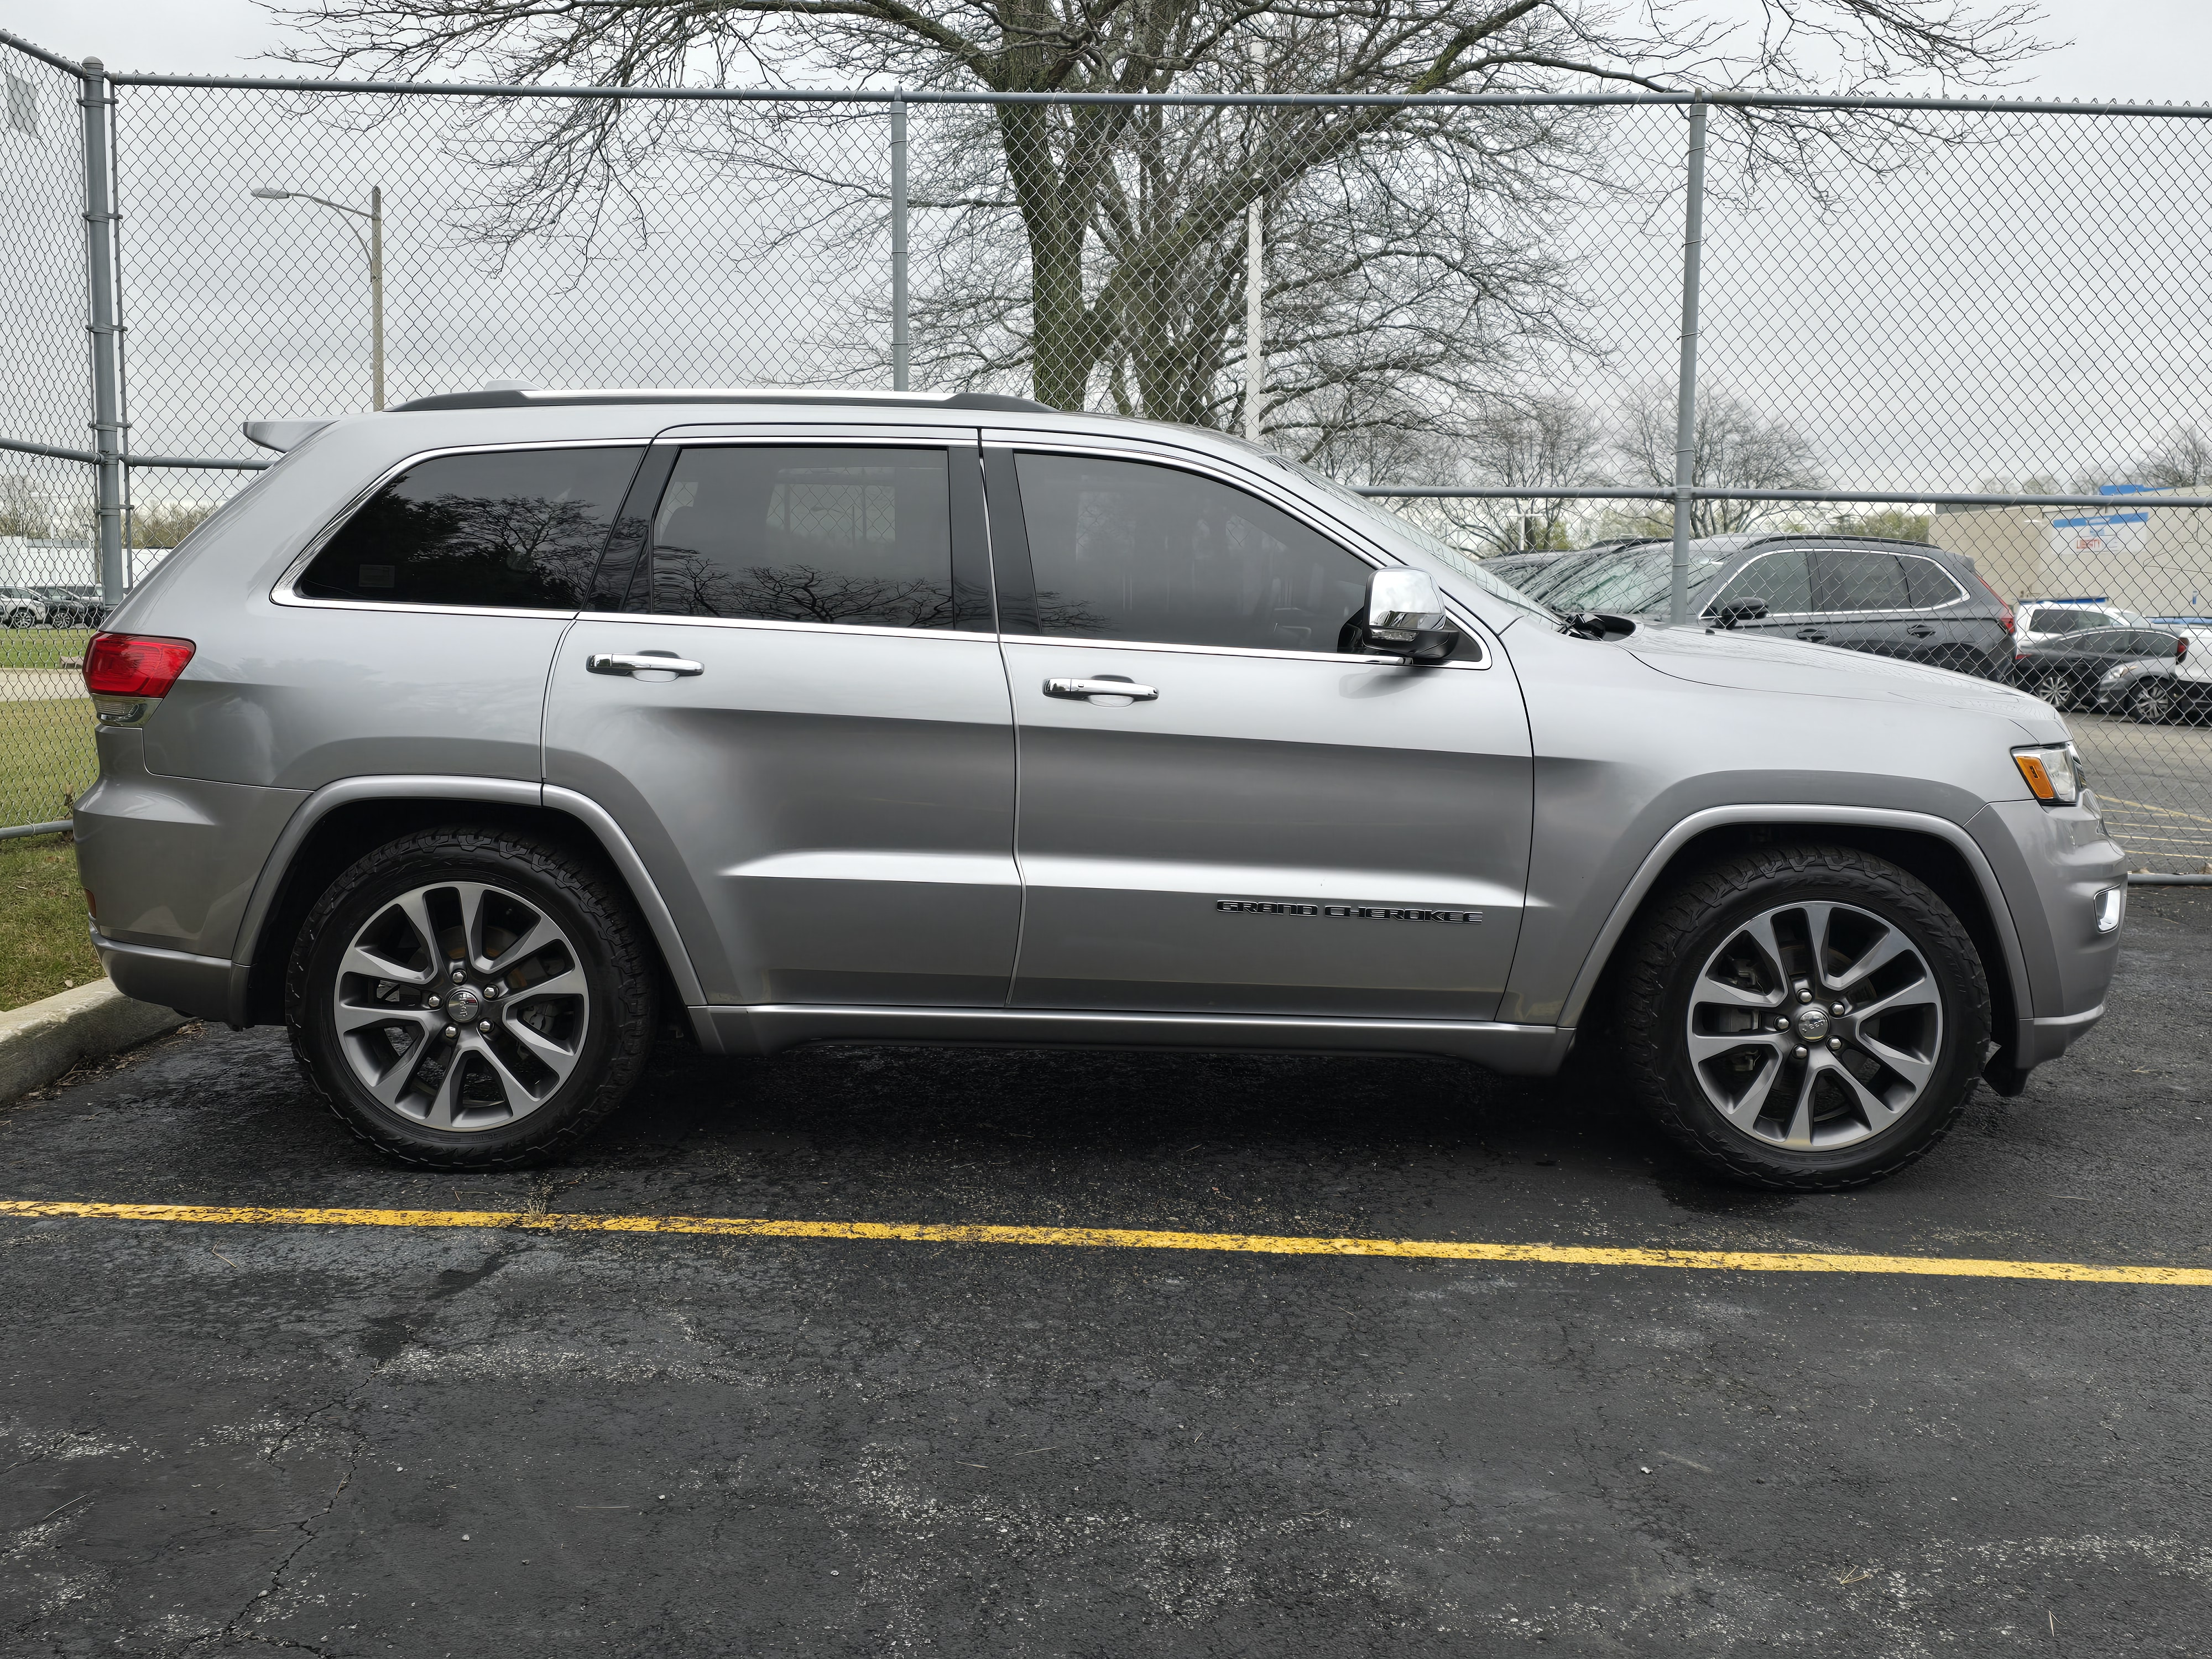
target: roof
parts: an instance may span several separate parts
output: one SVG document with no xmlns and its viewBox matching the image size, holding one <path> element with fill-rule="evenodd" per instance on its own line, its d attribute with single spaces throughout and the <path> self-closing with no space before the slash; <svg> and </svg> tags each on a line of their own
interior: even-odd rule
<svg viewBox="0 0 2212 1659">
<path fill-rule="evenodd" d="M 974 411 L 1055 413 L 1048 404 L 1005 394 L 979 392 L 924 393 L 828 390 L 642 388 L 582 389 L 489 387 L 474 391 L 430 395 L 390 406 L 393 412 L 565 406 L 702 404 L 867 406 Z"/>
</svg>

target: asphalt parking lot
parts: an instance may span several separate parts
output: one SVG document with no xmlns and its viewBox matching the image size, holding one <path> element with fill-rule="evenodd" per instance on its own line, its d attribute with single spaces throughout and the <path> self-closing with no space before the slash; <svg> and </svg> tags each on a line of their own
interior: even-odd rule
<svg viewBox="0 0 2212 1659">
<path fill-rule="evenodd" d="M 0 1364 L 0 1650 L 10 1655 L 195 1653 L 271 1644 L 332 1655 L 493 1655 L 2203 1654 L 2212 1623 L 2212 1287 L 919 1242 L 635 1235 L 510 1228 L 181 1223 L 62 1216 L 0 1218 L 8 1334 Z M 0 1113 L 0 1198 L 28 1200 L 939 1222 L 2192 1266 L 2210 1265 L 2212 894 L 2138 890 L 2114 1012 L 2091 1043 L 2009 1103 L 1981 1093 L 1951 1141 L 1906 1176 L 1856 1196 L 1788 1199 L 1716 1186 L 1669 1152 L 1596 1077 L 1538 1085 L 1409 1060 L 835 1050 L 731 1064 L 666 1055 L 633 1111 L 571 1167 L 498 1177 L 411 1175 L 374 1161 L 309 1099 L 274 1032 L 187 1034 Z"/>
</svg>

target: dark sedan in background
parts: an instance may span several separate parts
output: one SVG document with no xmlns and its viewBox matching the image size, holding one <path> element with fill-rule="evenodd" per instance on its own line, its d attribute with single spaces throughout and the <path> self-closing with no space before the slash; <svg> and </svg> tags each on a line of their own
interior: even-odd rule
<svg viewBox="0 0 2212 1659">
<path fill-rule="evenodd" d="M 2144 723 L 2164 723 L 2195 708 L 2203 688 L 2181 678 L 2188 651 L 2188 637 L 2179 631 L 2153 628 L 2106 628 L 2056 634 L 2020 643 L 2015 652 L 2014 684 L 2045 700 L 2061 710 L 2089 709 L 2123 714 Z"/>
<path fill-rule="evenodd" d="M 1709 626 L 1763 633 L 1930 664 L 1994 680 L 2010 679 L 2014 667 L 2013 609 L 1980 580 L 1966 559 L 1932 545 L 1864 538 L 1796 532 L 1705 538 L 1689 544 L 1691 615 Z M 1670 542 L 1652 539 L 1547 559 L 1509 580 L 1555 611 L 1664 617 L 1668 609 L 1673 553 Z"/>
</svg>

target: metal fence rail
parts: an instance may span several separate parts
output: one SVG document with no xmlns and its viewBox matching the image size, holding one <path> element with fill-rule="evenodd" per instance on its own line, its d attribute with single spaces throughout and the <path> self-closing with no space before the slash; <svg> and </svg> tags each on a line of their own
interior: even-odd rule
<svg viewBox="0 0 2212 1659">
<path fill-rule="evenodd" d="M 50 826 L 91 773 L 83 704 L 69 676 L 88 623 L 264 463 L 238 433 L 242 418 L 328 415 L 480 384 L 869 386 L 1001 391 L 1241 431 L 1397 505 L 1466 550 L 1563 580 L 1567 548 L 1621 540 L 1662 580 L 1640 608 L 1696 620 L 1725 600 L 1717 537 L 1803 533 L 1831 545 L 1771 560 L 1753 631 L 1811 634 L 1993 674 L 2041 672 L 2051 628 L 2142 635 L 2125 662 L 2186 646 L 2147 678 L 2050 679 L 2137 866 L 2179 874 L 2212 867 L 2212 415 L 2199 402 L 2212 227 L 2185 210 L 2212 168 L 2212 109 L 1992 100 L 1800 99 L 1693 94 L 1006 95 L 937 91 L 514 87 L 109 74 L 0 36 L 9 122 L 0 136 L 0 304 L 20 349 L 0 403 L 0 587 L 95 589 L 0 635 L 0 824 Z M 2018 631 L 1991 653 L 1917 603 L 1905 571 L 1849 536 L 1933 544 L 2013 605 Z M 1090 191 L 1054 231 L 1054 196 L 1080 149 Z M 1321 161 L 1277 168 L 1294 141 Z"/>
</svg>

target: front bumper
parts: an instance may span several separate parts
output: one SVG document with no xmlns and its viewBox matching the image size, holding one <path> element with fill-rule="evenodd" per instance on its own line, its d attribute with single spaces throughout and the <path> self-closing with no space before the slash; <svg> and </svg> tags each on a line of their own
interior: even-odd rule
<svg viewBox="0 0 2212 1659">
<path fill-rule="evenodd" d="M 2090 794 L 2076 807 L 2046 807 L 2033 800 L 1991 802 L 1965 826 L 1988 860 L 2002 890 L 2020 945 L 2027 986 L 2024 1006 L 2014 1006 L 2009 1060 L 2021 1074 L 2064 1053 L 2101 1018 L 2124 927 L 2100 934 L 2095 927 L 2098 894 L 2125 883 L 2125 854 L 2106 832 Z"/>
</svg>

